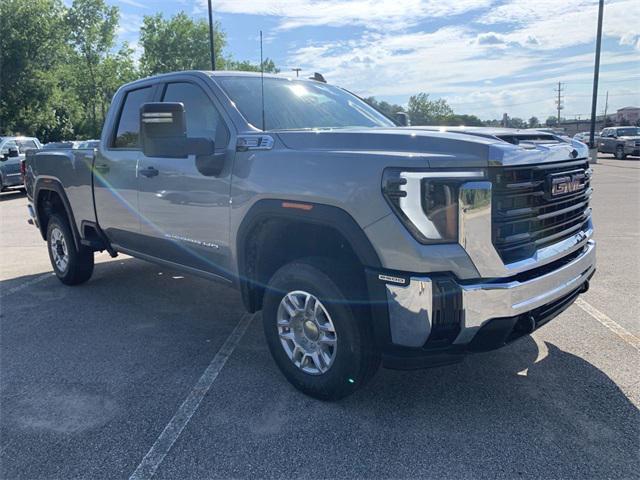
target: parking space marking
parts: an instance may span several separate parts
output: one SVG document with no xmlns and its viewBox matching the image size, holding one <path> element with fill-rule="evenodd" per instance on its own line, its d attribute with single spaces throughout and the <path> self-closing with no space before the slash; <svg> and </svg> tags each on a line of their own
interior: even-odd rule
<svg viewBox="0 0 640 480">
<path fill-rule="evenodd" d="M 244 314 L 234 329 L 215 356 L 177 411 L 168 423 L 136 469 L 129 478 L 129 480 L 142 480 L 151 479 L 166 456 L 198 408 L 202 400 L 209 390 L 213 383 L 242 338 L 253 318 L 251 314 Z"/>
<path fill-rule="evenodd" d="M 640 338 L 637 337 L 613 320 L 608 316 L 594 307 L 583 299 L 580 298 L 576 300 L 576 305 L 613 332 L 622 338 L 626 342 L 635 348 L 640 351 Z"/>
<path fill-rule="evenodd" d="M 43 281 L 53 276 L 55 274 L 52 272 L 50 272 L 34 278 L 17 286 L 11 288 L 7 290 L 0 293 L 0 295 L 5 296 L 9 296 L 30 286 L 34 285 Z"/>
</svg>

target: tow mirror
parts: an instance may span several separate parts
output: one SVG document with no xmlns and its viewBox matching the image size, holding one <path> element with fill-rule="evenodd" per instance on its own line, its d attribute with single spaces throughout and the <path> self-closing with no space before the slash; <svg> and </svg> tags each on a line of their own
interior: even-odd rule
<svg viewBox="0 0 640 480">
<path fill-rule="evenodd" d="M 400 126 L 409 126 L 410 124 L 409 115 L 405 112 L 396 112 L 394 116 L 395 116 L 396 123 Z"/>
<path fill-rule="evenodd" d="M 196 158 L 196 166 L 202 175 L 211 176 L 217 175 L 223 170 L 225 155 L 221 154 L 216 155 L 214 141 L 207 138 L 187 138 L 187 126 L 184 105 L 179 102 L 150 102 L 142 105 L 140 111 L 140 133 L 142 149 L 146 157 L 185 158 L 194 154 Z"/>
<path fill-rule="evenodd" d="M 19 152 L 17 148 L 15 147 L 9 147 L 8 152 L 8 157 L 11 158 L 19 157 Z"/>
</svg>

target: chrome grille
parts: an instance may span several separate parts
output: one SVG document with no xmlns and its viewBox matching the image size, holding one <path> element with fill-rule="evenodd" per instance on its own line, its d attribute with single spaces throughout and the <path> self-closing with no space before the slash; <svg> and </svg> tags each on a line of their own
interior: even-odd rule
<svg viewBox="0 0 640 480">
<path fill-rule="evenodd" d="M 585 229 L 591 214 L 589 203 L 592 191 L 591 184 L 591 172 L 587 160 L 578 160 L 559 163 L 512 167 L 490 168 L 490 175 L 493 183 L 492 214 L 492 238 L 494 246 L 504 263 L 511 263 L 531 257 L 538 249 L 563 240 Z M 555 196 L 551 196 L 550 179 L 564 175 L 579 179 L 581 190 Z"/>
</svg>

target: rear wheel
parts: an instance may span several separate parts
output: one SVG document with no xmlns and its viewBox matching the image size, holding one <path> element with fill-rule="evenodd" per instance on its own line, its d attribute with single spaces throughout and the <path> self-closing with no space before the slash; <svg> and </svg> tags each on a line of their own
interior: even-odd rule
<svg viewBox="0 0 640 480">
<path fill-rule="evenodd" d="M 275 273 L 268 286 L 263 305 L 263 324 L 266 337 L 272 356 L 285 377 L 297 388 L 309 396 L 324 400 L 335 400 L 349 395 L 362 386 L 376 373 L 380 362 L 371 331 L 368 315 L 351 301 L 355 296 L 349 286 L 348 273 L 331 266 L 330 260 L 307 259 L 289 263 Z"/>
<path fill-rule="evenodd" d="M 624 147 L 620 145 L 619 144 L 616 148 L 615 154 L 615 158 L 621 160 L 625 159 L 626 157 L 626 155 L 624 151 Z"/>
<path fill-rule="evenodd" d="M 70 227 L 66 219 L 54 213 L 49 220 L 47 231 L 47 241 L 50 260 L 55 273 L 59 280 L 66 285 L 76 285 L 86 282 L 92 276 L 94 265 L 94 251 L 82 246 L 77 250 Z"/>
</svg>

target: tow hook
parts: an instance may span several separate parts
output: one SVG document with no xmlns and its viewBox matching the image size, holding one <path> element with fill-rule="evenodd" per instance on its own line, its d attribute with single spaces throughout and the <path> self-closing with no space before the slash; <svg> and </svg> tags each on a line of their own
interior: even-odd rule
<svg viewBox="0 0 640 480">
<path fill-rule="evenodd" d="M 583 284 L 582 288 L 581 293 L 587 293 L 590 287 L 590 283 L 588 280 Z"/>
</svg>

